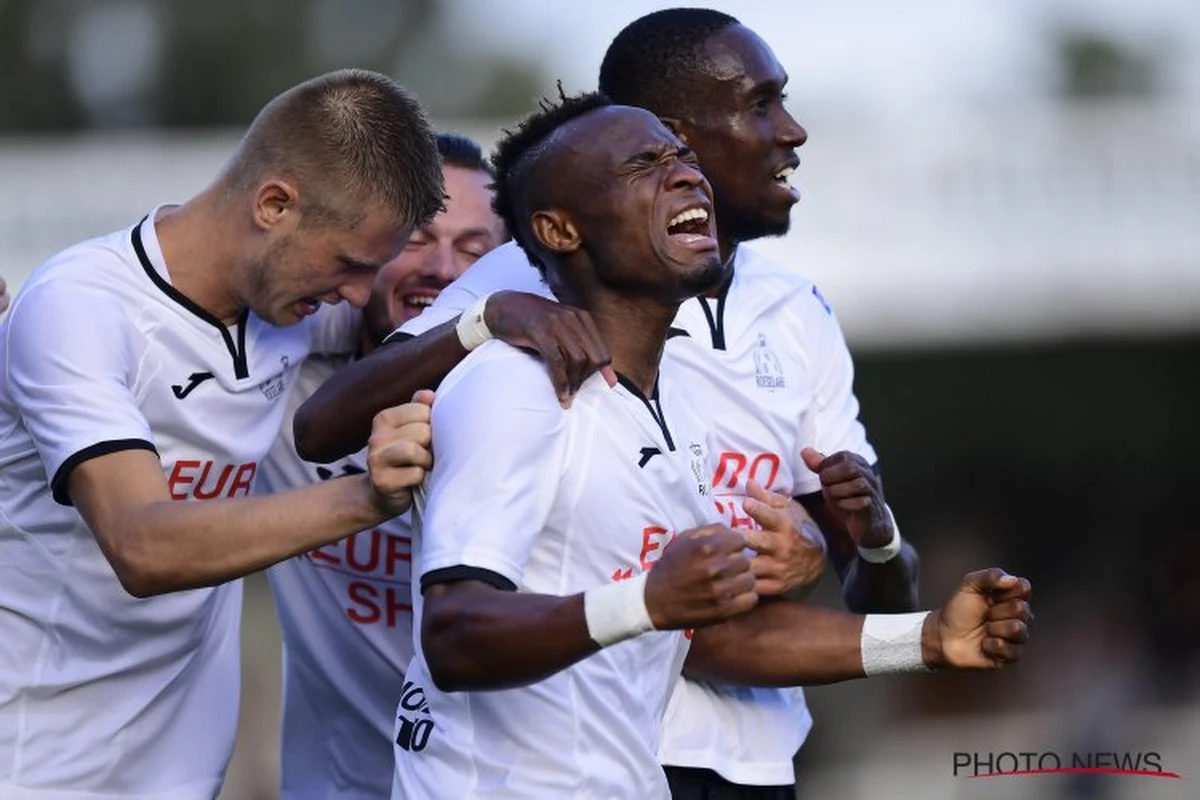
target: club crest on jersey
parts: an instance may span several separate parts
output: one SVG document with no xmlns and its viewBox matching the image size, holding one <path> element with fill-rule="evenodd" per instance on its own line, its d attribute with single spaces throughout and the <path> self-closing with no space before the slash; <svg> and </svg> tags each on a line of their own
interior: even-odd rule
<svg viewBox="0 0 1200 800">
<path fill-rule="evenodd" d="M 258 387 L 265 397 L 269 400 L 276 400 L 282 395 L 286 386 L 286 378 L 289 365 L 289 360 L 288 356 L 284 355 L 280 357 L 281 367 L 281 372 L 277 377 L 268 379 L 260 383 Z"/>
<path fill-rule="evenodd" d="M 754 349 L 753 356 L 755 364 L 756 380 L 757 387 L 771 392 L 786 388 L 786 381 L 781 362 L 772 350 L 768 348 L 764 335 L 759 334 L 757 344 Z"/>
<path fill-rule="evenodd" d="M 697 443 L 693 443 L 688 447 L 691 454 L 691 469 L 697 483 L 697 491 L 702 496 L 709 496 L 709 487 L 706 477 L 706 464 L 705 451 L 703 447 Z"/>
</svg>

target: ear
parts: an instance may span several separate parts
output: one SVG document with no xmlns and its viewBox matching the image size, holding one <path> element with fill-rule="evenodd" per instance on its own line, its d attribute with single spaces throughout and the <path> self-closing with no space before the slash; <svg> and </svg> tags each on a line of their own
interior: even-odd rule
<svg viewBox="0 0 1200 800">
<path fill-rule="evenodd" d="M 581 238 L 577 228 L 571 219 L 559 209 L 536 211 L 530 221 L 533 236 L 542 246 L 555 253 L 573 253 L 581 247 Z"/>
<path fill-rule="evenodd" d="M 660 117 L 661 123 L 685 144 L 688 144 L 687 125 L 685 121 L 679 118 L 671 117 Z"/>
<path fill-rule="evenodd" d="M 267 230 L 278 225 L 291 213 L 297 212 L 299 203 L 299 193 L 295 186 L 284 180 L 273 178 L 262 184 L 258 189 L 254 198 L 254 219 L 256 226 L 263 230 Z"/>
</svg>

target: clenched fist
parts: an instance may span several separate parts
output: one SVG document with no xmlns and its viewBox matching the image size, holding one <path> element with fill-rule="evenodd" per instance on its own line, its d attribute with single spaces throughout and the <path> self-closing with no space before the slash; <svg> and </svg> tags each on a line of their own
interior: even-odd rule
<svg viewBox="0 0 1200 800">
<path fill-rule="evenodd" d="M 927 666 L 969 670 L 996 669 L 1019 660 L 1029 635 L 1028 628 L 1033 619 L 1029 601 L 1032 589 L 1029 580 L 1008 574 L 1001 569 L 993 568 L 970 573 L 965 576 L 957 591 L 943 607 L 933 612 L 926 621 L 926 631 L 937 635 L 924 637 L 927 646 L 925 659 Z"/>
<path fill-rule="evenodd" d="M 844 450 L 827 456 L 812 448 L 805 448 L 800 452 L 805 465 L 819 477 L 826 504 L 844 526 L 856 545 L 866 548 L 884 547 L 891 542 L 895 534 L 884 500 L 882 484 L 878 475 L 861 455 Z"/>
<path fill-rule="evenodd" d="M 701 627 L 721 622 L 753 608 L 758 600 L 750 559 L 744 553 L 746 542 L 744 537 L 721 525 L 709 525 L 682 533 L 664 549 L 662 556 L 649 573 L 645 589 L 646 607 L 655 628 L 661 630 Z"/>
<path fill-rule="evenodd" d="M 368 444 L 367 467 L 376 508 L 390 516 L 396 516 L 406 511 L 412 505 L 412 490 L 421 484 L 428 469 L 432 468 L 431 435 L 431 408 L 435 394 L 428 390 L 421 390 L 414 395 L 413 402 L 383 410 L 375 416 Z"/>
</svg>

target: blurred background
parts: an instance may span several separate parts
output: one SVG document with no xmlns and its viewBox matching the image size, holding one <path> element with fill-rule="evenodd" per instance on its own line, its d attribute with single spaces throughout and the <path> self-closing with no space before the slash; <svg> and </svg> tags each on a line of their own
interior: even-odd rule
<svg viewBox="0 0 1200 800">
<path fill-rule="evenodd" d="M 817 726 L 800 758 L 800 796 L 815 798 L 1144 798 L 1200 796 L 1200 515 L 1200 241 L 1200 5 L 1193 0 L 932 0 L 809 2 L 716 3 L 765 36 L 791 75 L 789 106 L 811 134 L 795 181 L 803 192 L 790 236 L 754 245 L 815 278 L 839 315 L 855 355 L 864 422 L 881 457 L 888 497 L 905 534 L 921 551 L 924 602 L 940 603 L 967 570 L 995 563 L 1035 582 L 1036 637 L 1019 667 L 997 675 L 888 678 L 809 691 Z M 507 0 L 0 0 L 0 272 L 14 292 L 37 263 L 76 240 L 131 225 L 157 203 L 184 200 L 210 180 L 257 109 L 279 90 L 332 67 L 361 66 L 389 72 L 418 93 L 439 125 L 490 142 L 561 79 L 569 92 L 593 88 L 603 49 L 625 23 L 664 4 L 623 0 L 577 4 Z M 255 800 L 277 796 L 278 633 L 264 581 L 250 580 L 244 630 L 246 673 L 240 741 L 223 799 Z M 1163 769 L 1183 774 L 1182 780 L 1108 776 L 969 779 L 953 773 L 955 754 L 1156 752 Z M 837 605 L 836 582 L 827 577 L 815 599 Z"/>
</svg>

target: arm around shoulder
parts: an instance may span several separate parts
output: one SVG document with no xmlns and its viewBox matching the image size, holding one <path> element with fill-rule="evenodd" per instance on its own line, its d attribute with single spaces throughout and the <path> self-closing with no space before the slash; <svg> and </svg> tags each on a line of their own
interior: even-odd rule
<svg viewBox="0 0 1200 800">
<path fill-rule="evenodd" d="M 438 326 L 417 337 L 396 338 L 338 372 L 301 405 L 294 416 L 293 429 L 298 454 L 307 461 L 327 463 L 354 453 L 366 445 L 374 416 L 384 409 L 409 402 L 418 390 L 434 388 L 467 354 L 451 321 Z"/>
</svg>

